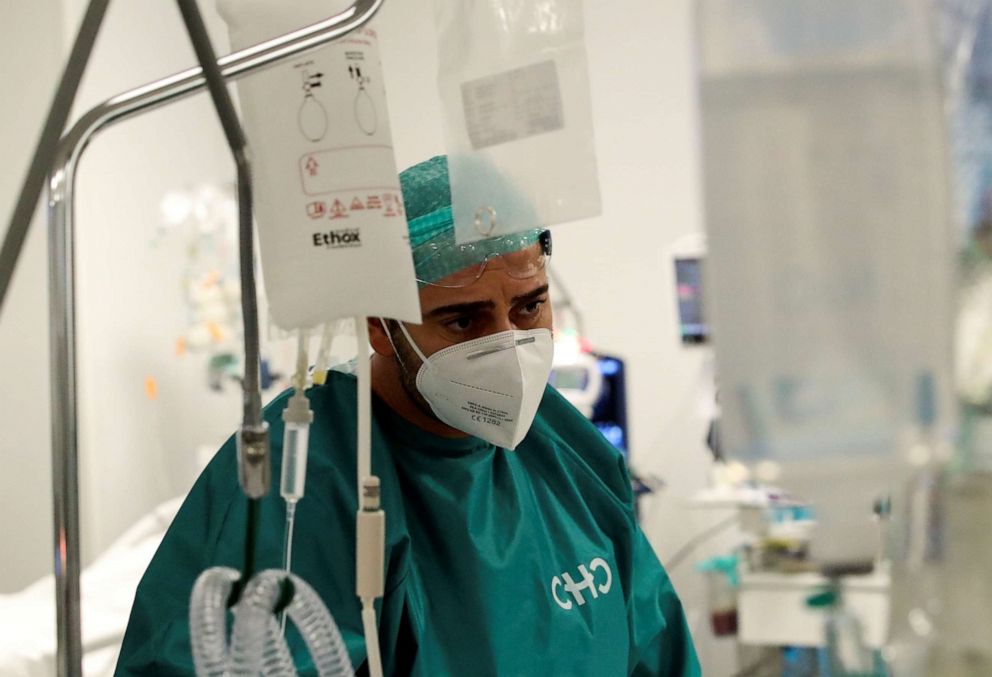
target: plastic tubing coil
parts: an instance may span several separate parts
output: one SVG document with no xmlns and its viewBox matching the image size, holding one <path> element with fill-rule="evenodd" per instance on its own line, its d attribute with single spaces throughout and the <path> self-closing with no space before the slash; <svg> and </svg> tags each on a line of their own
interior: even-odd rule
<svg viewBox="0 0 992 677">
<path fill-rule="evenodd" d="M 233 584 L 241 577 L 237 570 L 225 567 L 216 567 L 204 571 L 196 580 L 191 598 L 190 611 L 190 637 L 195 669 L 198 677 L 223 677 L 227 676 L 228 658 L 226 624 L 227 603 Z"/>
<path fill-rule="evenodd" d="M 302 635 L 313 657 L 318 673 L 322 677 L 332 677 L 338 675 L 345 677 L 353 677 L 354 673 L 346 647 L 339 630 L 329 612 L 311 586 L 295 575 L 289 574 L 295 589 L 293 600 L 288 609 L 288 614 Z M 271 569 L 268 574 L 280 580 L 284 573 Z"/>
<path fill-rule="evenodd" d="M 230 674 L 234 677 L 257 677 L 260 671 L 263 675 L 281 676 L 296 675 L 295 666 L 272 610 L 278 600 L 280 592 L 280 583 L 267 577 L 256 576 L 249 584 L 234 612 L 235 618 L 231 644 L 230 661 Z"/>
<path fill-rule="evenodd" d="M 286 572 L 272 569 L 257 574 L 249 583 L 234 610 L 235 618 L 230 650 L 226 642 L 226 623 L 227 601 L 232 587 L 239 577 L 237 570 L 224 567 L 215 567 L 202 573 L 194 586 L 190 612 L 190 627 L 195 669 L 198 677 L 254 677 L 261 673 L 267 676 L 289 676 L 297 674 L 294 663 L 273 612 L 281 594 Z M 337 625 L 313 588 L 297 576 L 289 574 L 295 592 L 286 613 L 296 625 L 308 648 L 320 677 L 355 677 L 349 656 Z"/>
<path fill-rule="evenodd" d="M 232 647 L 233 675 L 257 675 L 260 663 L 265 675 L 296 675 L 293 662 L 272 612 L 280 596 L 282 583 L 287 575 L 285 571 L 271 569 L 260 573 L 251 580 L 237 609 Z M 309 650 L 318 673 L 322 677 L 353 677 L 354 673 L 346 647 L 335 622 L 313 588 L 297 576 L 289 574 L 294 590 L 293 598 L 285 613 L 295 623 Z M 241 672 L 242 664 L 247 671 Z"/>
</svg>

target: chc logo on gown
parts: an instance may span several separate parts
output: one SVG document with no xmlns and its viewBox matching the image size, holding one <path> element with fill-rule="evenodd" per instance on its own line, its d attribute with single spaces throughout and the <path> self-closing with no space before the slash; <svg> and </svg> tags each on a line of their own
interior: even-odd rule
<svg viewBox="0 0 992 677">
<path fill-rule="evenodd" d="M 601 594 L 606 595 L 612 587 L 612 572 L 607 561 L 597 556 L 588 565 L 582 564 L 578 565 L 579 581 L 574 580 L 570 573 L 566 572 L 554 577 L 551 582 L 551 593 L 558 606 L 567 611 L 572 609 L 576 605 L 581 606 L 586 603 L 585 593 L 589 594 L 593 600 Z M 570 595 L 571 599 L 566 598 Z"/>
</svg>

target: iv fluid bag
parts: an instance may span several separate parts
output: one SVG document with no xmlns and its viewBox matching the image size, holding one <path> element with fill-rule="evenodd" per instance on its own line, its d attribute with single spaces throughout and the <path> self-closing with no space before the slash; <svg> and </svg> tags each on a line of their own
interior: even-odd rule
<svg viewBox="0 0 992 677">
<path fill-rule="evenodd" d="M 376 33 L 364 27 L 324 47 L 237 81 L 237 89 L 253 163 L 254 195 L 264 281 L 272 319 L 282 330 L 309 328 L 330 320 L 348 316 L 385 316 L 419 323 L 419 303 L 402 197 L 394 155 Z M 333 16 L 351 6 L 347 0 L 219 0 L 218 9 L 229 26 L 232 48 L 241 49 Z"/>
<path fill-rule="evenodd" d="M 762 469 L 782 487 L 814 502 L 819 523 L 812 552 L 820 562 L 869 562 L 876 546 L 871 510 L 873 498 L 899 487 L 920 456 L 919 431 L 946 431 L 952 418 L 949 377 L 952 312 L 952 262 L 940 90 L 926 0 L 702 0 L 697 14 L 700 43 L 705 208 L 710 255 L 708 260 L 709 308 L 713 316 L 724 439 L 729 453 Z"/>
<path fill-rule="evenodd" d="M 443 107 L 456 240 L 467 242 L 600 215 L 601 209 L 584 38 L 583 0 L 543 0 L 537 3 L 514 0 L 434 0 L 438 37 L 438 84 Z"/>
</svg>

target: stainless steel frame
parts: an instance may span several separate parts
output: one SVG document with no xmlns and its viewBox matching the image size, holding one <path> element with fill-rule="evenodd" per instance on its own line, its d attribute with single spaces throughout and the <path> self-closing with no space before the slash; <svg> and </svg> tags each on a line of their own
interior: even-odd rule
<svg viewBox="0 0 992 677">
<path fill-rule="evenodd" d="M 81 675 L 82 652 L 79 585 L 80 567 L 78 460 L 78 429 L 76 349 L 74 186 L 79 160 L 96 133 L 114 124 L 201 91 L 207 86 L 201 68 L 195 67 L 114 97 L 86 113 L 61 140 L 49 180 L 49 264 L 51 379 L 53 456 L 54 553 L 58 631 L 57 667 L 59 677 Z M 237 78 L 323 45 L 367 23 L 380 8 L 384 0 L 356 0 L 351 8 L 329 19 L 221 58 L 218 63 L 225 78 Z"/>
</svg>

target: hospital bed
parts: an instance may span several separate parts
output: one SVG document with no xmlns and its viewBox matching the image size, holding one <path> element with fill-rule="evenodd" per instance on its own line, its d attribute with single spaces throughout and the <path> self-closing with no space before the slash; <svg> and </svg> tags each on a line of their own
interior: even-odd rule
<svg viewBox="0 0 992 677">
<path fill-rule="evenodd" d="M 85 677 L 110 677 L 113 673 L 138 583 L 181 504 L 183 497 L 176 497 L 159 505 L 129 529 L 83 571 L 81 579 L 83 668 Z M 19 592 L 0 596 L 0 657 L 0 675 L 7 677 L 49 677 L 56 674 L 56 648 L 55 583 L 53 575 L 48 575 Z"/>
</svg>

